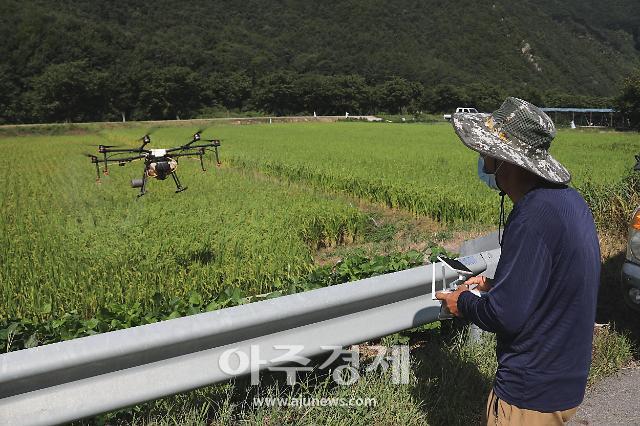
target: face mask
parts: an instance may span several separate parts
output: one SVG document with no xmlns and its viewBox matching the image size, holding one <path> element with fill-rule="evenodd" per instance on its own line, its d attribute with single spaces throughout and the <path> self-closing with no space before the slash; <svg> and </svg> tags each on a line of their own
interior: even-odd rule
<svg viewBox="0 0 640 426">
<path fill-rule="evenodd" d="M 482 156 L 479 156 L 478 161 L 478 176 L 488 187 L 497 191 L 501 191 L 497 184 L 496 180 L 495 173 L 486 173 L 484 169 L 485 163 L 484 165 L 484 160 Z"/>
</svg>

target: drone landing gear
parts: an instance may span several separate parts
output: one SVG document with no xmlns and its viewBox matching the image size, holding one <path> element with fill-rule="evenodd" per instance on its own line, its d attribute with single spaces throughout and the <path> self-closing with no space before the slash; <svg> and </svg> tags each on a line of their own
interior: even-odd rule
<svg viewBox="0 0 640 426">
<path fill-rule="evenodd" d="M 97 161 L 95 162 L 96 166 L 96 183 L 99 184 L 101 183 L 100 172 L 99 165 Z"/>
<path fill-rule="evenodd" d="M 217 167 L 220 167 L 221 165 L 221 163 L 219 159 L 218 148 L 219 147 L 215 146 L 214 149 L 216 159 L 216 163 Z"/>
<path fill-rule="evenodd" d="M 175 172 L 171 174 L 171 175 L 176 185 L 176 189 L 177 188 L 175 192 L 178 193 L 182 192 L 188 188 L 186 187 L 182 187 L 182 186 L 176 173 Z"/>
<path fill-rule="evenodd" d="M 204 153 L 204 149 L 201 149 L 200 151 L 199 158 L 202 172 L 206 172 L 206 169 L 204 165 L 203 157 Z"/>
<path fill-rule="evenodd" d="M 105 152 L 103 153 L 104 159 L 104 163 L 103 174 L 106 176 L 110 175 L 109 174 L 108 163 L 107 159 L 108 161 L 107 153 Z"/>
</svg>

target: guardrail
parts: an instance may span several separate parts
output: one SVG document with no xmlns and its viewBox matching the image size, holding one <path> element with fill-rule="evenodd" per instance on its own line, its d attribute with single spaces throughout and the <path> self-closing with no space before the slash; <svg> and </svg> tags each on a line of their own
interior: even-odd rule
<svg viewBox="0 0 640 426">
<path fill-rule="evenodd" d="M 197 388 L 293 361 L 292 357 L 282 356 L 281 347 L 294 345 L 303 349 L 296 356 L 312 357 L 327 351 L 326 346 L 348 346 L 435 321 L 439 312 L 439 303 L 430 297 L 433 264 L 390 274 L 220 310 L 0 355 L 0 424 L 57 424 L 86 417 Z M 496 266 L 500 253 L 499 248 L 459 259 L 476 274 Z M 231 349 L 240 361 L 242 353 L 248 359 L 253 350 L 259 351 L 261 359 L 273 360 L 256 363 L 237 363 L 232 374 L 220 364 L 221 355 Z M 457 274 L 436 265 L 436 280 L 450 282 L 457 278 Z"/>
</svg>

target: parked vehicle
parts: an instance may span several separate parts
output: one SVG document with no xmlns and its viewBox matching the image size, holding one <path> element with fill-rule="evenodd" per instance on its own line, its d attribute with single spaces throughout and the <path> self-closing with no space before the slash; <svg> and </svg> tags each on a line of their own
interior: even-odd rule
<svg viewBox="0 0 640 426">
<path fill-rule="evenodd" d="M 459 107 L 457 108 L 456 109 L 456 113 L 478 113 L 478 112 L 475 108 L 465 107 Z M 444 114 L 444 116 L 443 116 L 445 120 L 450 120 L 452 116 L 452 114 Z"/>
<path fill-rule="evenodd" d="M 638 206 L 634 212 L 629 225 L 629 231 L 627 244 L 626 259 L 622 268 L 621 281 L 623 297 L 627 305 L 640 313 L 640 206 Z M 636 156 L 637 163 L 633 169 L 637 171 L 640 171 L 640 156 Z"/>
</svg>

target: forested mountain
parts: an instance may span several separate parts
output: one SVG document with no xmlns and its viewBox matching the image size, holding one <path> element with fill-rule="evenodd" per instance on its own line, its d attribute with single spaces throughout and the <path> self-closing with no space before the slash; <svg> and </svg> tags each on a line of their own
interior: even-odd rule
<svg viewBox="0 0 640 426">
<path fill-rule="evenodd" d="M 507 93 L 525 97 L 540 104 L 608 104 L 608 97 L 617 94 L 622 79 L 640 65 L 640 3 L 636 0 L 524 0 L 520 1 L 354 0 L 315 2 L 299 0 L 187 0 L 183 1 L 95 0 L 0 0 L 0 122 L 64 121 L 130 119 L 190 117 L 217 108 L 261 111 L 280 114 L 316 111 L 320 114 L 409 110 L 444 111 L 466 102 L 484 109 L 495 108 Z"/>
</svg>

